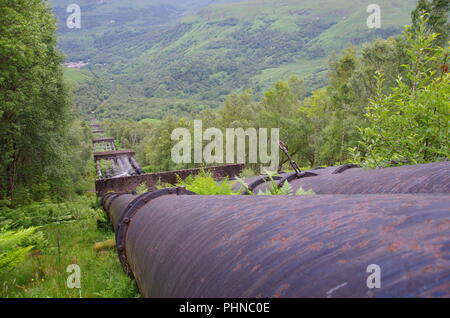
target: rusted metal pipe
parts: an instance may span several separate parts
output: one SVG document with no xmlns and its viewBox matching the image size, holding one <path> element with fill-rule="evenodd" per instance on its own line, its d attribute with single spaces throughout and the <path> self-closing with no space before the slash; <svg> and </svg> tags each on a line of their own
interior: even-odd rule
<svg viewBox="0 0 450 318">
<path fill-rule="evenodd" d="M 105 201 L 105 205 L 109 206 L 107 209 L 108 213 L 108 217 L 113 227 L 114 231 L 117 231 L 119 222 L 122 216 L 122 215 L 126 210 L 127 206 L 136 196 L 137 195 L 128 194 L 124 194 L 120 196 L 121 198 L 122 199 L 117 202 L 117 204 L 112 205 L 113 201 L 117 199 L 119 197 L 118 195 L 112 196 L 109 198 L 110 199 Z"/>
<path fill-rule="evenodd" d="M 129 159 L 130 162 L 135 171 L 139 174 L 144 174 L 144 172 L 141 168 L 137 161 L 135 160 L 134 156 L 130 156 Z"/>
<path fill-rule="evenodd" d="M 108 194 L 104 197 L 104 205 L 117 229 L 116 238 L 121 262 L 129 273 L 134 277 L 143 296 L 148 297 L 450 297 L 450 196 L 433 194 L 322 195 L 302 196 L 181 196 L 182 190 L 165 189 L 139 196 Z M 367 267 L 374 264 L 381 268 L 381 288 L 369 289 Z"/>
<path fill-rule="evenodd" d="M 441 162 L 436 163 L 408 166 L 370 170 L 354 169 L 350 169 L 338 174 L 329 174 L 316 177 L 297 179 L 292 182 L 293 189 L 295 190 L 301 187 L 306 190 L 312 190 L 317 194 L 360 194 L 383 193 L 450 193 L 450 162 Z"/>
<path fill-rule="evenodd" d="M 275 182 L 280 186 L 286 181 L 290 182 L 294 192 L 301 188 L 308 190 L 312 190 L 317 194 L 366 194 L 399 193 L 450 193 L 450 162 L 440 162 L 436 163 L 369 170 L 364 170 L 352 165 L 348 165 L 303 171 L 301 178 L 297 178 L 295 173 L 284 174 Z M 267 189 L 268 183 L 262 180 L 267 177 L 262 176 L 258 178 L 251 178 L 247 182 L 254 193 Z M 237 191 L 241 186 L 237 184 L 234 187 Z"/>
</svg>

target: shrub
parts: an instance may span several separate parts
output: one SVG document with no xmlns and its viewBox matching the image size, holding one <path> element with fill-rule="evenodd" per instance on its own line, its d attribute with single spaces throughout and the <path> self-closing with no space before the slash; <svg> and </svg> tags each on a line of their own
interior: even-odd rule
<svg viewBox="0 0 450 318">
<path fill-rule="evenodd" d="M 269 179 L 268 182 L 266 179 L 265 184 L 267 185 L 267 189 L 264 191 L 261 189 L 257 195 L 314 195 L 315 193 L 311 190 L 305 191 L 302 187 L 294 194 L 291 184 L 286 180 L 281 187 L 278 187 L 273 177 L 279 175 L 276 173 L 268 172 L 266 171 L 267 175 Z M 238 182 L 243 186 L 246 191 L 252 195 L 255 194 L 250 190 L 248 186 L 243 179 L 237 178 Z"/>
<path fill-rule="evenodd" d="M 8 270 L 16 266 L 21 262 L 22 262 L 28 253 L 33 247 L 25 244 L 27 239 L 28 239 L 32 236 L 36 229 L 35 227 L 31 228 L 14 231 L 8 230 L 0 230 L 0 273 L 4 271 Z"/>
<path fill-rule="evenodd" d="M 419 26 L 412 31 L 407 26 L 404 35 L 407 45 L 407 53 L 410 59 L 410 63 L 404 66 L 407 70 L 405 79 L 398 78 L 396 87 L 392 88 L 389 94 L 384 94 L 383 84 L 384 80 L 383 74 L 378 73 L 377 77 L 378 81 L 377 97 L 373 99 L 367 109 L 367 118 L 370 124 L 367 128 L 361 130 L 362 136 L 361 147 L 365 155 L 359 158 L 363 165 L 370 167 L 380 167 L 407 163 L 414 164 L 438 161 L 450 156 L 450 148 L 448 135 L 450 118 L 449 108 L 450 102 L 450 89 L 449 74 L 446 69 L 448 55 L 443 48 L 432 45 L 438 34 L 428 34 L 426 27 L 426 17 L 422 17 Z M 350 150 L 356 160 L 360 155 L 356 148 Z"/>
<path fill-rule="evenodd" d="M 190 175 L 184 181 L 177 175 L 178 182 L 177 186 L 185 186 L 188 191 L 191 191 L 200 195 L 232 195 L 239 194 L 232 191 L 232 185 L 227 178 L 226 178 L 219 182 L 215 180 L 210 172 L 201 171 L 198 175 L 194 176 Z"/>
</svg>

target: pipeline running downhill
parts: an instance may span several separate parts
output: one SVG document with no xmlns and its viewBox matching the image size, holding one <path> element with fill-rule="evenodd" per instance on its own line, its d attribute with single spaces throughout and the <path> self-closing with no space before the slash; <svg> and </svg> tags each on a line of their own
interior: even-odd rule
<svg viewBox="0 0 450 318">
<path fill-rule="evenodd" d="M 134 161 L 134 152 L 117 152 L 113 139 L 98 135 L 94 142 L 97 147 L 102 144 L 109 154 L 96 153 L 96 160 L 111 160 L 114 164 L 98 164 L 99 179 L 97 192 L 102 198 L 102 204 L 115 231 L 118 255 L 125 271 L 134 278 L 143 297 L 170 298 L 192 298 L 317 297 L 321 298 L 344 297 L 354 298 L 369 297 L 450 297 L 450 161 L 366 171 L 352 165 L 315 169 L 298 173 L 281 174 L 275 181 L 279 187 L 288 181 L 294 189 L 312 190 L 316 195 L 282 196 L 252 196 L 243 189 L 243 195 L 223 196 L 200 196 L 179 187 L 157 190 L 153 186 L 159 176 L 172 183 L 177 174 L 184 176 L 198 173 L 198 169 L 145 175 Z M 239 175 L 243 165 L 210 168 L 217 179 Z M 252 192 L 267 189 L 267 176 L 246 179 Z M 141 195 L 134 194 L 132 190 L 144 180 L 150 191 Z M 99 134 L 104 133 L 92 117 L 93 129 Z M 120 156 L 122 164 L 114 162 Z"/>
</svg>

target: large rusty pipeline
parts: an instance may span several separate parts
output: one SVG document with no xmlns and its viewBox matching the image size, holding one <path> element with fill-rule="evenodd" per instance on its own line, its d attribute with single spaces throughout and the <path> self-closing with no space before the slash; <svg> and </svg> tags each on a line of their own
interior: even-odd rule
<svg viewBox="0 0 450 318">
<path fill-rule="evenodd" d="M 110 194 L 104 197 L 104 206 L 117 231 L 116 237 L 120 259 L 126 270 L 134 277 L 143 297 L 399 297 L 450 297 L 450 195 L 446 194 L 381 194 L 359 195 L 265 196 L 208 196 L 186 195 L 185 190 L 177 188 L 157 191 L 138 196 Z M 371 288 L 367 285 L 369 264 L 381 268 L 381 288 Z"/>
<path fill-rule="evenodd" d="M 286 181 L 290 182 L 294 192 L 301 188 L 308 190 L 312 190 L 317 194 L 361 194 L 404 193 L 450 193 L 450 161 L 435 163 L 369 170 L 364 170 L 353 165 L 349 165 L 304 171 L 301 178 L 297 178 L 296 173 L 283 174 L 275 180 L 279 185 Z M 261 175 L 261 177 L 252 178 L 247 181 L 252 191 L 256 193 L 267 188 L 268 183 L 263 180 L 268 178 Z M 235 189 L 241 188 L 236 184 Z"/>
</svg>

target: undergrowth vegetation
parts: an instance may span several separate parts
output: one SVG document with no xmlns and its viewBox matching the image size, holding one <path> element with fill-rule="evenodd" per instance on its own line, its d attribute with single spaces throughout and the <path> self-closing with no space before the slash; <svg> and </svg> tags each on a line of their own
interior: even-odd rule
<svg viewBox="0 0 450 318">
<path fill-rule="evenodd" d="M 249 189 L 249 185 L 240 177 L 236 177 L 236 181 L 230 181 L 227 177 L 220 181 L 215 180 L 212 173 L 205 171 L 201 171 L 197 176 L 190 175 L 184 180 L 179 177 L 178 178 L 177 186 L 184 186 L 189 191 L 191 191 L 199 195 L 240 195 L 245 191 L 252 195 L 312 195 L 316 194 L 312 190 L 305 191 L 302 187 L 296 192 L 294 192 L 292 187 L 288 181 L 284 182 L 279 188 L 276 183 L 274 176 L 280 176 L 276 173 L 266 171 L 267 176 L 265 181 L 266 189 L 255 193 Z M 239 189 L 235 190 L 233 189 L 235 184 L 240 184 Z"/>
<path fill-rule="evenodd" d="M 299 188 L 295 193 L 291 185 L 288 181 L 283 182 L 281 185 L 277 185 L 275 179 L 273 178 L 280 175 L 276 173 L 266 171 L 267 176 L 265 180 L 266 188 L 265 190 L 261 190 L 256 194 L 265 196 L 270 195 L 314 195 L 315 193 L 311 190 L 306 191 L 302 188 Z M 245 191 L 251 195 L 255 195 L 255 193 L 250 189 L 248 184 L 241 178 L 237 177 L 237 181 L 241 184 Z"/>
<path fill-rule="evenodd" d="M 177 186 L 184 186 L 188 190 L 200 195 L 236 195 L 240 193 L 234 192 L 232 188 L 232 183 L 226 178 L 219 182 L 215 180 L 210 172 L 202 171 L 198 175 L 194 176 L 190 175 L 185 180 L 181 179 L 178 175 Z"/>
<path fill-rule="evenodd" d="M 45 297 L 67 298 L 94 297 L 138 297 L 139 295 L 134 283 L 124 272 L 118 260 L 116 251 L 110 249 L 97 251 L 93 249 L 94 243 L 113 239 L 114 235 L 110 228 L 104 225 L 104 213 L 100 208 L 96 198 L 84 196 L 69 202 L 58 204 L 48 202 L 26 206 L 13 210 L 3 207 L 0 213 L 3 219 L 4 229 L 0 234 L 0 297 Z M 66 268 L 72 264 L 78 264 L 81 269 L 81 289 L 69 289 L 66 284 L 69 274 Z M 39 228 L 21 229 L 30 224 L 40 224 Z"/>
</svg>

